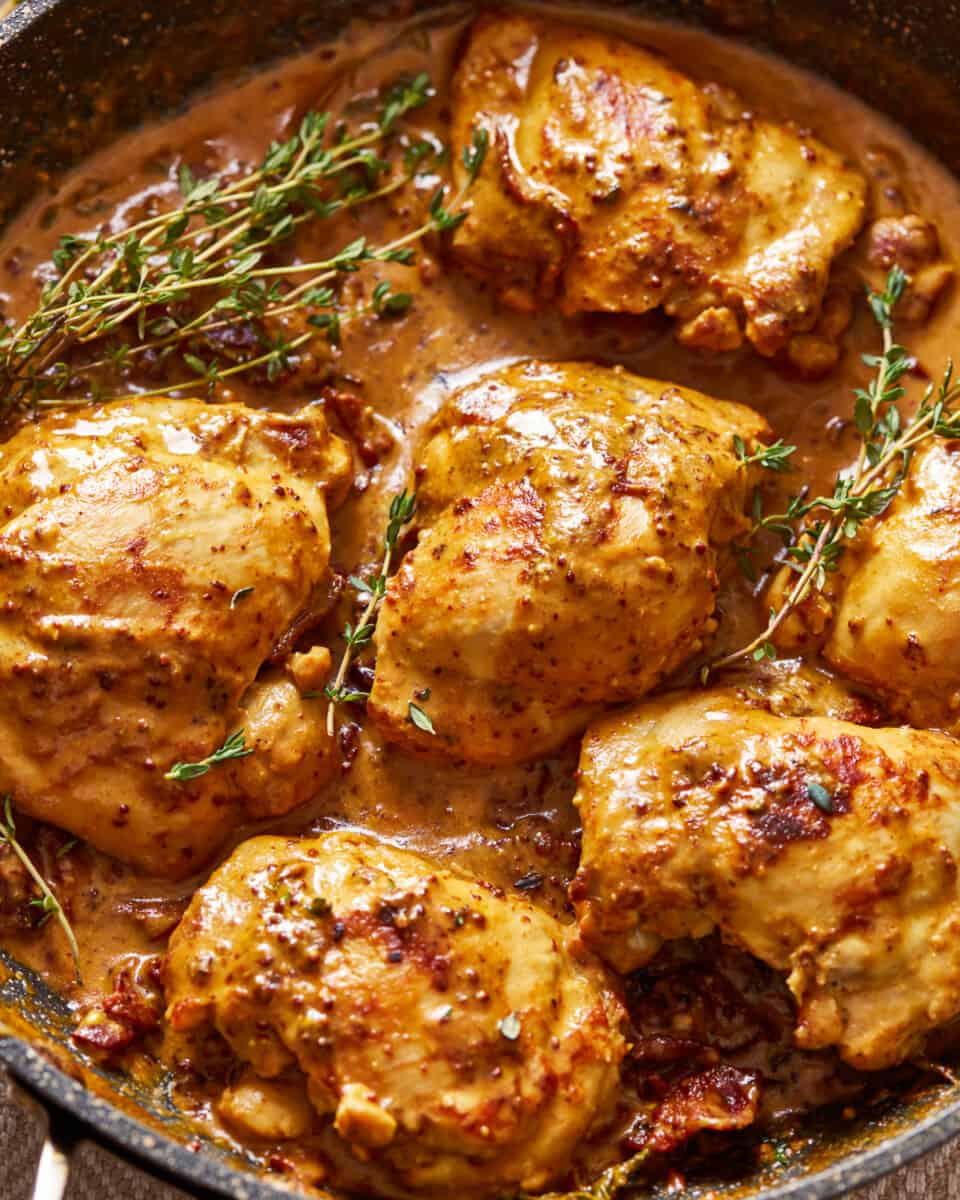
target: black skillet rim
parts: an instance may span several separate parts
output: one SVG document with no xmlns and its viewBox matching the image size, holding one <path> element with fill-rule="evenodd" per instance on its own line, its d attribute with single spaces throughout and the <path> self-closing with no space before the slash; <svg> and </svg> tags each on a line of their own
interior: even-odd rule
<svg viewBox="0 0 960 1200">
<path fill-rule="evenodd" d="M 174 1184 L 196 1185 L 233 1200 L 275 1200 L 292 1195 L 289 1190 L 226 1164 L 211 1155 L 198 1152 L 142 1124 L 57 1068 L 44 1054 L 19 1037 L 0 1037 L 0 1062 L 36 1096 L 78 1120 L 116 1148 L 161 1171 Z M 877 1145 L 852 1154 L 807 1177 L 793 1179 L 755 1194 L 755 1200 L 832 1200 L 877 1181 L 938 1148 L 960 1133 L 960 1100 L 956 1100 L 908 1129 Z"/>
</svg>

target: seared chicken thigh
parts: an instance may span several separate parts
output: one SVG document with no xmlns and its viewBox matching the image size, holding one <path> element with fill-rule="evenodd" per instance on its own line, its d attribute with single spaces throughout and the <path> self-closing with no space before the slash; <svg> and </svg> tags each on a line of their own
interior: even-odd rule
<svg viewBox="0 0 960 1200">
<path fill-rule="evenodd" d="M 420 540 L 391 581 L 376 629 L 377 666 L 369 710 L 389 739 L 422 751 L 484 763 L 520 761 L 548 753 L 582 728 L 603 704 L 642 696 L 699 649 L 713 630 L 719 563 L 725 549 L 746 525 L 744 511 L 754 478 L 735 456 L 734 433 L 749 443 L 769 433 L 763 420 L 748 409 L 680 388 L 592 365 L 527 362 L 504 368 L 460 389 L 433 421 L 418 473 Z M 428 712 L 436 733 L 422 732 L 408 719 L 411 700 Z"/>
<path fill-rule="evenodd" d="M 163 400 L 122 403 L 62 413 L 24 427 L 0 451 L 0 669 L 4 698 L 0 719 L 0 790 L 11 793 L 17 809 L 75 833 L 123 860 L 158 875 L 183 876 L 203 865 L 239 818 L 285 812 L 311 796 L 334 763 L 333 749 L 311 707 L 281 671 L 285 641 L 325 598 L 329 552 L 326 503 L 341 498 L 349 472 L 349 451 L 328 430 L 320 407 L 289 416 L 260 413 L 239 406 Z M 176 762 L 202 761 L 242 727 L 252 755 L 217 766 L 190 783 L 163 777 Z"/>
<path fill-rule="evenodd" d="M 731 688 L 667 696 L 604 718 L 589 729 L 583 743 L 578 803 L 584 830 L 582 865 L 572 888 L 583 935 L 589 944 L 623 972 L 645 965 L 667 939 L 703 937 L 714 931 L 784 973 L 798 1005 L 796 1040 L 807 1050 L 836 1045 L 845 1061 L 865 1070 L 890 1066 L 920 1050 L 929 1031 L 960 1014 L 960 744 L 944 735 L 901 728 L 868 728 L 825 716 L 778 716 L 751 700 L 747 689 Z"/>
<path fill-rule="evenodd" d="M 895 711 L 914 724 L 960 730 L 960 450 L 960 444 L 937 439 L 918 452 L 900 492 L 884 515 L 873 522 L 850 551 L 836 585 L 839 595 L 824 649 L 825 658 L 848 676 L 871 686 Z M 817 619 L 812 610 L 806 619 Z"/>
<path fill-rule="evenodd" d="M 327 1135 L 327 1153 L 343 1159 L 341 1179 L 349 1181 L 359 1162 L 368 1163 L 363 1189 L 390 1195 L 493 1197 L 542 1188 L 568 1168 L 576 1142 L 611 1114 L 626 1046 L 620 1031 L 622 1008 L 602 967 L 576 944 L 571 931 L 532 905 L 365 835 L 344 831 L 304 840 L 259 837 L 242 844 L 196 895 L 172 938 L 165 971 L 169 1027 L 166 1058 L 203 1064 L 204 1046 L 222 1040 L 248 1072 L 221 1097 L 220 1110 L 232 1122 L 264 1129 L 258 1106 L 270 1096 L 273 1136 Z"/>
<path fill-rule="evenodd" d="M 866 186 L 863 177 L 809 133 L 752 116 L 734 94 L 690 80 L 656 54 L 624 40 L 530 15 L 493 13 L 477 20 L 454 83 L 453 142 L 467 144 L 472 126 L 489 131 L 491 158 L 467 199 L 468 217 L 455 236 L 455 253 L 466 268 L 491 280 L 506 302 L 525 310 L 556 302 L 565 313 L 595 310 L 640 314 L 661 306 L 680 322 L 681 341 L 711 350 L 735 349 L 746 336 L 763 355 L 772 355 L 817 323 L 833 259 L 851 243 L 863 220 Z"/>
</svg>

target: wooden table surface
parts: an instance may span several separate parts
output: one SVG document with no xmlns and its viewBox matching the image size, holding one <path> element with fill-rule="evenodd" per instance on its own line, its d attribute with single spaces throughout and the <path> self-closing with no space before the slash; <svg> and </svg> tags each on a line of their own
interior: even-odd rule
<svg viewBox="0 0 960 1200">
<path fill-rule="evenodd" d="M 906 1168 L 870 1187 L 851 1194 L 854 1200 L 957 1200 L 960 1196 L 960 1144 L 953 1142 L 942 1149 L 934 1152 Z"/>
</svg>

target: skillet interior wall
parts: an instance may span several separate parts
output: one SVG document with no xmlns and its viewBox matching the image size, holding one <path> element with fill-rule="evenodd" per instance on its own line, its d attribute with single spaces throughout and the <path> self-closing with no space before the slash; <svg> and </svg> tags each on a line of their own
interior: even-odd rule
<svg viewBox="0 0 960 1200">
<path fill-rule="evenodd" d="M 125 128 L 180 106 L 197 89 L 246 71 L 251 66 L 332 38 L 351 17 L 396 16 L 445 7 L 442 3 L 405 3 L 352 0 L 187 0 L 25 0 L 0 36 L 0 110 L 5 114 L 0 141 L 0 223 L 27 197 Z M 900 122 L 954 170 L 960 171 L 960 8 L 940 0 L 702 0 L 624 0 L 606 7 L 695 22 L 767 47 L 804 66 L 818 70 Z M 923 1113 L 914 1108 L 857 1133 L 867 1142 L 901 1130 Z M 813 1168 L 854 1147 L 842 1137 L 808 1165 Z M 731 1189 L 726 1195 L 754 1194 L 755 1182 Z"/>
<path fill-rule="evenodd" d="M 23 0 L 0 34 L 0 110 L 4 115 L 0 146 L 0 224 L 32 193 L 123 129 L 180 106 L 195 89 L 247 70 L 250 66 L 333 37 L 351 17 L 401 16 L 444 6 L 434 0 L 203 0 L 159 0 L 153 5 L 125 0 Z M 820 71 L 904 125 L 953 170 L 960 170 L 960 7 L 952 0 L 678 0 L 615 0 L 607 6 L 695 22 L 759 43 L 804 66 Z"/>
</svg>

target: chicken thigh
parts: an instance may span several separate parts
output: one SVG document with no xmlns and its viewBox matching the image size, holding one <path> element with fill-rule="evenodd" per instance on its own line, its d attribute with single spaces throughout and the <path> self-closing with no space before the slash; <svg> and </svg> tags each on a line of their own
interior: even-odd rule
<svg viewBox="0 0 960 1200">
<path fill-rule="evenodd" d="M 726 940 L 787 974 L 797 1005 L 797 1042 L 806 1050 L 836 1045 L 845 1061 L 863 1070 L 888 1067 L 919 1051 L 931 1030 L 960 1014 L 960 744 L 945 735 L 902 728 L 869 728 L 831 717 L 778 715 L 744 688 L 668 695 L 606 717 L 589 728 L 583 744 L 577 802 L 583 823 L 583 856 L 572 890 L 583 935 L 588 944 L 624 973 L 647 963 L 667 939 L 704 937 L 716 928 Z"/>
<path fill-rule="evenodd" d="M 833 259 L 850 244 L 864 220 L 865 179 L 810 133 L 752 116 L 734 94 L 689 79 L 656 54 L 619 38 L 530 15 L 491 13 L 477 20 L 454 83 L 453 142 L 468 144 L 471 127 L 483 127 L 490 137 L 490 159 L 467 199 L 468 218 L 455 235 L 455 253 L 466 269 L 492 281 L 504 301 L 524 310 L 555 302 L 566 313 L 590 311 L 641 313 L 660 307 L 680 322 L 679 337 L 688 344 L 715 351 L 734 349 L 745 337 L 764 355 L 773 355 L 817 323 Z"/>
<path fill-rule="evenodd" d="M 734 433 L 748 443 L 769 433 L 763 419 L 744 407 L 612 369 L 589 365 L 528 362 L 509 366 L 460 389 L 432 422 L 419 471 L 420 540 L 390 583 L 375 634 L 378 662 L 369 710 L 389 739 L 419 750 L 480 763 L 523 761 L 550 752 L 583 727 L 602 705 L 643 695 L 701 648 L 713 629 L 719 563 L 727 546 L 742 530 L 754 475 L 735 456 Z M 435 735 L 419 730 L 408 718 L 411 700 L 430 715 Z"/>
<path fill-rule="evenodd" d="M 886 513 L 865 532 L 849 552 L 835 586 L 839 593 L 823 652 L 828 661 L 852 678 L 868 685 L 886 700 L 892 710 L 914 724 L 960 730 L 960 535 L 960 443 L 937 439 L 918 451 L 903 486 Z"/>
<path fill-rule="evenodd" d="M 325 1136 L 325 1151 L 338 1159 L 338 1178 L 349 1185 L 364 1162 L 364 1194 L 493 1197 L 542 1188 L 568 1168 L 576 1142 L 611 1115 L 626 1045 L 619 1030 L 624 1014 L 609 977 L 589 953 L 576 949 L 575 932 L 528 903 L 364 834 L 342 831 L 302 840 L 261 837 L 244 843 L 196 894 L 171 941 L 165 971 L 168 1010 L 167 1059 L 205 1064 L 205 1044 L 226 1042 L 235 1064 L 247 1064 L 247 1073 L 223 1092 L 218 1105 L 228 1121 L 265 1128 L 244 1094 L 272 1097 L 274 1137 Z"/>
<path fill-rule="evenodd" d="M 177 878 L 201 867 L 239 818 L 286 812 L 311 796 L 336 760 L 317 705 L 304 701 L 281 669 L 290 637 L 326 599 L 329 550 L 326 503 L 341 499 L 349 473 L 349 451 L 328 429 L 319 406 L 289 417 L 193 401 L 132 401 L 60 413 L 23 428 L 0 450 L 0 672 L 5 700 L 0 715 L 0 791 L 10 792 L 17 809 L 62 827 L 145 871 Z M 176 762 L 201 762 L 242 728 L 251 755 L 215 766 L 190 782 L 164 777 Z"/>
</svg>

